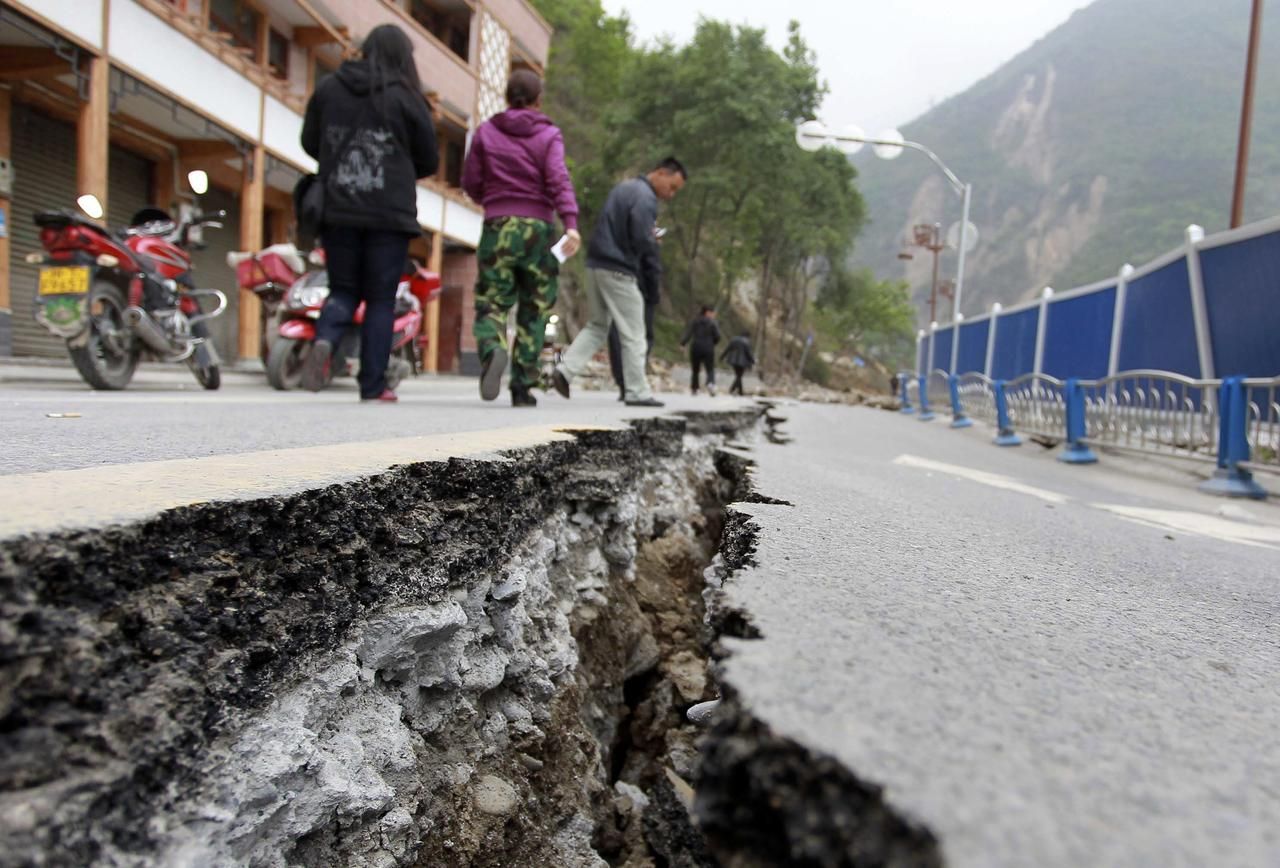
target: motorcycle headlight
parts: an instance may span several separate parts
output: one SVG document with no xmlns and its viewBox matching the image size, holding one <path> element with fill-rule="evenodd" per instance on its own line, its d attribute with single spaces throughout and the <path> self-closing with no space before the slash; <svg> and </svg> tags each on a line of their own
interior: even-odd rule
<svg viewBox="0 0 1280 868">
<path fill-rule="evenodd" d="M 287 301 L 287 305 L 290 309 L 301 310 L 323 306 L 329 294 L 329 288 L 323 279 L 304 278 L 295 283 L 290 289 Z M 318 273 L 322 277 L 324 273 Z"/>
</svg>

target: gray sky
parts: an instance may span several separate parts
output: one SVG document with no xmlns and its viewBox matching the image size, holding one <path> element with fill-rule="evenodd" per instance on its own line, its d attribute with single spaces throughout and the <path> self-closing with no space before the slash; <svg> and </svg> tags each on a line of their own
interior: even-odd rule
<svg viewBox="0 0 1280 868">
<path fill-rule="evenodd" d="M 628 12 L 638 36 L 645 41 L 667 34 L 682 42 L 692 36 L 699 15 L 766 28 L 775 47 L 784 43 L 788 19 L 799 19 L 803 35 L 817 54 L 820 68 L 830 87 L 822 118 L 831 125 L 857 124 L 871 135 L 908 122 L 947 97 L 963 91 L 1066 20 L 1072 12 L 1087 5 L 1089 0 L 886 0 L 656 0 L 602 0 L 609 13 Z"/>
</svg>

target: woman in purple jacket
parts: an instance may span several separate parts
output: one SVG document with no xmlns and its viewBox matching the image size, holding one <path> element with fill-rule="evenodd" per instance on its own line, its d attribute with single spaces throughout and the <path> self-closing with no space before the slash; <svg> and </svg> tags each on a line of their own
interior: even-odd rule
<svg viewBox="0 0 1280 868">
<path fill-rule="evenodd" d="M 540 380 L 539 362 L 547 322 L 556 299 L 559 262 L 552 251 L 557 234 L 553 221 L 557 211 L 568 235 L 562 252 L 569 257 L 581 246 L 577 228 L 578 204 L 564 158 L 564 145 L 560 130 L 541 111 L 542 82 L 537 75 L 524 69 L 511 74 L 506 93 L 509 109 L 487 121 L 476 130 L 464 165 L 463 186 L 469 196 L 484 207 L 484 225 L 478 251 L 479 265 L 474 332 L 482 365 L 480 393 L 484 400 L 496 399 L 509 358 L 505 343 L 508 311 L 517 305 L 517 333 L 512 350 L 511 394 L 513 406 L 536 406 L 531 390 Z"/>
</svg>

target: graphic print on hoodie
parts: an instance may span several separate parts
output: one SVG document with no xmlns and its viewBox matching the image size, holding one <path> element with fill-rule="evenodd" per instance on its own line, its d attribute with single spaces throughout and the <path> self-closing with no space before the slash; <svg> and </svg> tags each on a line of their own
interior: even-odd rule
<svg viewBox="0 0 1280 868">
<path fill-rule="evenodd" d="M 341 188 L 349 195 L 386 189 L 384 162 L 396 149 L 393 134 L 388 128 L 361 129 L 353 138 L 346 152 L 339 157 L 339 162 L 331 176 L 333 184 Z M 350 128 L 332 127 L 326 131 L 330 146 L 335 149 L 341 146 Z"/>
</svg>

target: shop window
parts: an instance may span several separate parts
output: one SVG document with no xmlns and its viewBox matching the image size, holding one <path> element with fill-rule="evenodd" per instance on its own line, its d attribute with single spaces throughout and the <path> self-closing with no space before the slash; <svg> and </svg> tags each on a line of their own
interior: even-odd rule
<svg viewBox="0 0 1280 868">
<path fill-rule="evenodd" d="M 268 39 L 268 66 L 272 75 L 281 80 L 288 80 L 290 42 L 288 37 L 276 30 L 271 28 Z"/>
<path fill-rule="evenodd" d="M 470 37 L 471 9 L 465 3 L 442 0 L 411 0 L 409 11 L 414 20 L 443 43 L 456 55 L 464 61 L 468 60 Z"/>
<path fill-rule="evenodd" d="M 460 188 L 462 184 L 462 174 L 465 155 L 465 149 L 463 143 L 451 139 L 446 141 L 445 181 L 450 187 Z"/>
<path fill-rule="evenodd" d="M 233 45 L 239 49 L 245 56 L 257 63 L 260 59 L 258 49 L 259 32 L 263 22 L 263 15 L 246 0 L 210 0 L 210 27 L 215 32 L 225 34 Z"/>
</svg>

